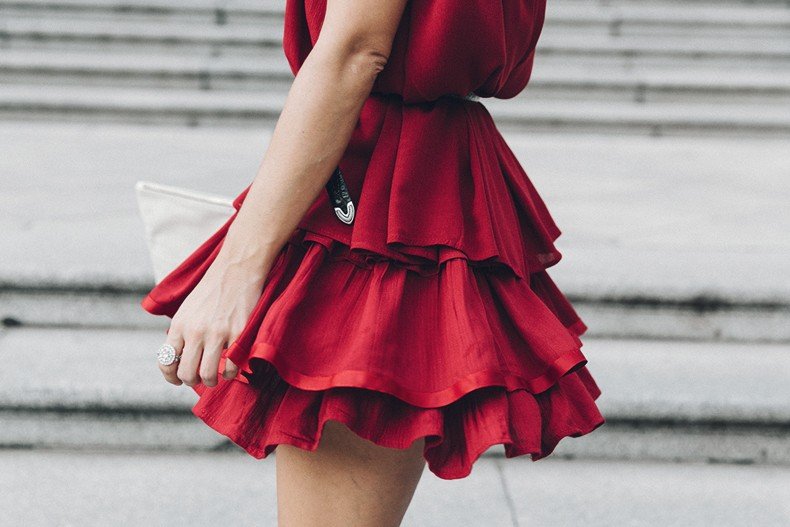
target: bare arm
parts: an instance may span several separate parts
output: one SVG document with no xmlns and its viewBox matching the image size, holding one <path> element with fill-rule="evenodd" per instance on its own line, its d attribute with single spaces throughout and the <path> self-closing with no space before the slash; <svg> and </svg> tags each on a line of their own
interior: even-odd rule
<svg viewBox="0 0 790 527">
<path fill-rule="evenodd" d="M 183 383 L 193 386 L 202 381 L 207 386 L 216 386 L 221 351 L 239 336 L 260 296 L 261 288 L 278 253 L 326 184 L 348 145 L 363 105 L 369 95 L 376 77 L 387 62 L 394 37 L 407 0 L 328 0 L 326 13 L 319 39 L 300 69 L 291 87 L 268 148 L 243 203 L 223 242 L 222 248 L 202 279 L 186 298 L 173 318 L 167 338 L 181 356 L 180 361 L 170 366 L 159 366 L 167 381 L 177 385 Z M 239 370 L 227 360 L 223 377 L 232 379 Z"/>
<path fill-rule="evenodd" d="M 260 272 L 275 256 L 324 187 L 348 145 L 364 102 L 369 95 L 376 77 L 386 64 L 394 35 L 406 0 L 328 0 L 326 15 L 319 39 L 302 66 L 291 88 L 268 149 L 236 219 L 230 228 L 221 253 L 224 265 L 238 265 Z"/>
</svg>

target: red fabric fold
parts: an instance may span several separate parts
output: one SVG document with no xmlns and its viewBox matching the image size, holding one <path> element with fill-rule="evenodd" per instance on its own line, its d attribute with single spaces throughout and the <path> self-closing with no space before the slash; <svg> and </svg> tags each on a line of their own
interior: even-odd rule
<svg viewBox="0 0 790 527">
<path fill-rule="evenodd" d="M 480 101 L 446 97 L 424 105 L 405 105 L 399 96 L 370 95 L 363 108 L 361 119 L 366 125 L 357 128 L 346 152 L 339 164 L 356 209 L 356 217 L 352 225 L 338 221 L 327 193 L 320 194 L 297 226 L 336 240 L 350 247 L 352 252 L 374 253 L 382 257 L 436 272 L 444 254 L 450 249 L 478 265 L 506 268 L 520 279 L 556 264 L 562 256 L 554 243 L 561 233 L 544 202 L 497 128 L 491 115 Z M 238 207 L 242 207 L 248 187 L 233 202 Z"/>
<path fill-rule="evenodd" d="M 263 458 L 281 442 L 316 449 L 324 423 L 331 418 L 343 422 L 358 434 L 383 446 L 398 447 L 425 435 L 427 439 L 425 457 L 436 476 L 451 479 L 467 476 L 475 459 L 492 445 L 503 443 L 507 457 L 530 453 L 534 461 L 550 454 L 562 437 L 577 437 L 598 428 L 605 421 L 594 403 L 600 392 L 587 369 L 579 337 L 587 328 L 545 271 L 534 273 L 525 282 L 507 272 L 475 267 L 461 255 L 446 259 L 437 273 L 420 273 L 386 258 L 352 252 L 339 241 L 298 229 L 283 249 L 268 276 L 260 298 L 241 336 L 227 349 L 219 370 L 228 357 L 242 367 L 238 378 L 211 389 L 199 384 L 195 389 L 201 396 L 193 412 L 255 457 Z M 179 298 L 160 304 L 150 292 L 142 304 L 150 312 L 173 314 L 178 308 Z M 201 246 L 204 255 L 213 255 L 222 238 L 213 236 L 214 243 Z M 408 329 L 418 319 L 435 330 Z M 451 323 L 441 312 L 467 315 Z M 401 345 L 382 346 L 385 337 L 396 338 Z M 281 390 L 282 399 L 273 395 L 272 389 Z M 391 296 L 388 304 L 377 295 Z"/>
<path fill-rule="evenodd" d="M 359 388 L 339 387 L 316 391 L 303 390 L 287 383 L 270 370 L 260 370 L 253 385 L 223 380 L 213 389 L 198 384 L 199 401 L 193 409 L 195 415 L 256 458 L 265 458 L 280 444 L 288 444 L 315 451 L 319 443 L 324 425 L 330 419 L 342 422 L 362 438 L 388 448 L 408 448 L 417 438 L 426 437 L 424 456 L 431 472 L 443 479 L 456 479 L 468 476 L 480 455 L 493 446 L 503 444 L 506 458 L 528 454 L 536 462 L 552 453 L 562 438 L 583 436 L 605 423 L 595 403 L 601 391 L 584 367 L 560 378 L 551 388 L 536 395 L 522 389 L 510 391 L 497 386 L 479 388 L 443 408 L 424 408 L 411 405 L 387 393 Z"/>
<path fill-rule="evenodd" d="M 271 269 L 258 302 L 240 336 L 229 346 L 226 356 L 242 369 L 242 382 L 253 373 L 255 360 L 265 360 L 275 365 L 280 375 L 293 385 L 313 390 L 339 386 L 365 387 L 385 391 L 415 405 L 427 407 L 446 405 L 478 387 L 496 384 L 512 389 L 523 388 L 537 394 L 551 386 L 559 377 L 586 364 L 576 330 L 584 325 L 545 271 L 533 274 L 530 280 L 521 280 L 504 271 L 476 271 L 466 258 L 457 256 L 444 260 L 440 272 L 422 274 L 392 260 L 352 252 L 339 241 L 300 229 L 293 235 Z M 142 306 L 154 312 L 174 315 L 180 302 L 158 303 L 150 292 Z M 216 253 L 209 244 L 202 249 L 208 254 Z"/>
</svg>

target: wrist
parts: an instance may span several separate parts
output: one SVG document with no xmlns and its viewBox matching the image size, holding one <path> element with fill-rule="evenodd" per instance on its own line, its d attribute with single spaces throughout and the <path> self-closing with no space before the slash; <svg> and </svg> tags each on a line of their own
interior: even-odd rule
<svg viewBox="0 0 790 527">
<path fill-rule="evenodd" d="M 248 275 L 253 279 L 263 283 L 280 250 L 273 244 L 267 244 L 256 241 L 245 241 L 239 244 L 231 238 L 226 237 L 216 259 L 225 270 L 232 269 Z"/>
</svg>

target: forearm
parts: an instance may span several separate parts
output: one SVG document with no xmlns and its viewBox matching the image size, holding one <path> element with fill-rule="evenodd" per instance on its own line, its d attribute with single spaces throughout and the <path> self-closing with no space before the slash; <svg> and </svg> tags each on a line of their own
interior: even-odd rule
<svg viewBox="0 0 790 527">
<path fill-rule="evenodd" d="M 385 60 L 379 55 L 354 51 L 343 52 L 328 43 L 324 48 L 317 44 L 301 67 L 292 85 L 257 174 L 234 221 L 229 229 L 220 254 L 225 265 L 237 265 L 252 269 L 264 269 L 275 257 L 326 184 L 348 145 L 362 107 Z"/>
</svg>

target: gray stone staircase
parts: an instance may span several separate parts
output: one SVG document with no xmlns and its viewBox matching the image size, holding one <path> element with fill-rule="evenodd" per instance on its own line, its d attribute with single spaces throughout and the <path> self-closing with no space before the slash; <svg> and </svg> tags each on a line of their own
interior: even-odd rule
<svg viewBox="0 0 790 527">
<path fill-rule="evenodd" d="M 186 5 L 170 0 L 136 1 L 118 0 L 14 1 L 0 4 L 0 45 L 4 52 L 0 58 L 0 115 L 8 119 L 62 119 L 158 123 L 274 125 L 292 76 L 281 50 L 283 2 L 201 1 Z M 654 5 L 636 2 L 589 3 L 566 1 L 549 6 L 532 83 L 513 100 L 491 102 L 490 108 L 504 129 L 527 131 L 666 134 L 790 135 L 790 14 L 783 3 L 676 4 L 664 2 Z"/>
<path fill-rule="evenodd" d="M 600 403 L 609 423 L 589 437 L 562 441 L 556 453 L 562 456 L 790 464 L 790 238 L 790 177 L 790 6 L 786 2 L 558 1 L 550 3 L 530 86 L 514 99 L 484 101 L 564 231 L 558 243 L 565 259 L 550 271 L 590 327 L 584 350 L 603 391 Z M 0 3 L 0 241 L 0 352 L 9 365 L 24 353 L 25 362 L 0 372 L 0 447 L 159 449 L 166 443 L 178 449 L 215 450 L 228 443 L 189 415 L 192 393 L 159 380 L 153 357 L 168 321 L 143 313 L 138 302 L 154 283 L 131 188 L 137 179 L 155 180 L 231 195 L 245 187 L 254 173 L 293 78 L 281 50 L 282 1 L 66 0 L 5 0 Z"/>
</svg>

